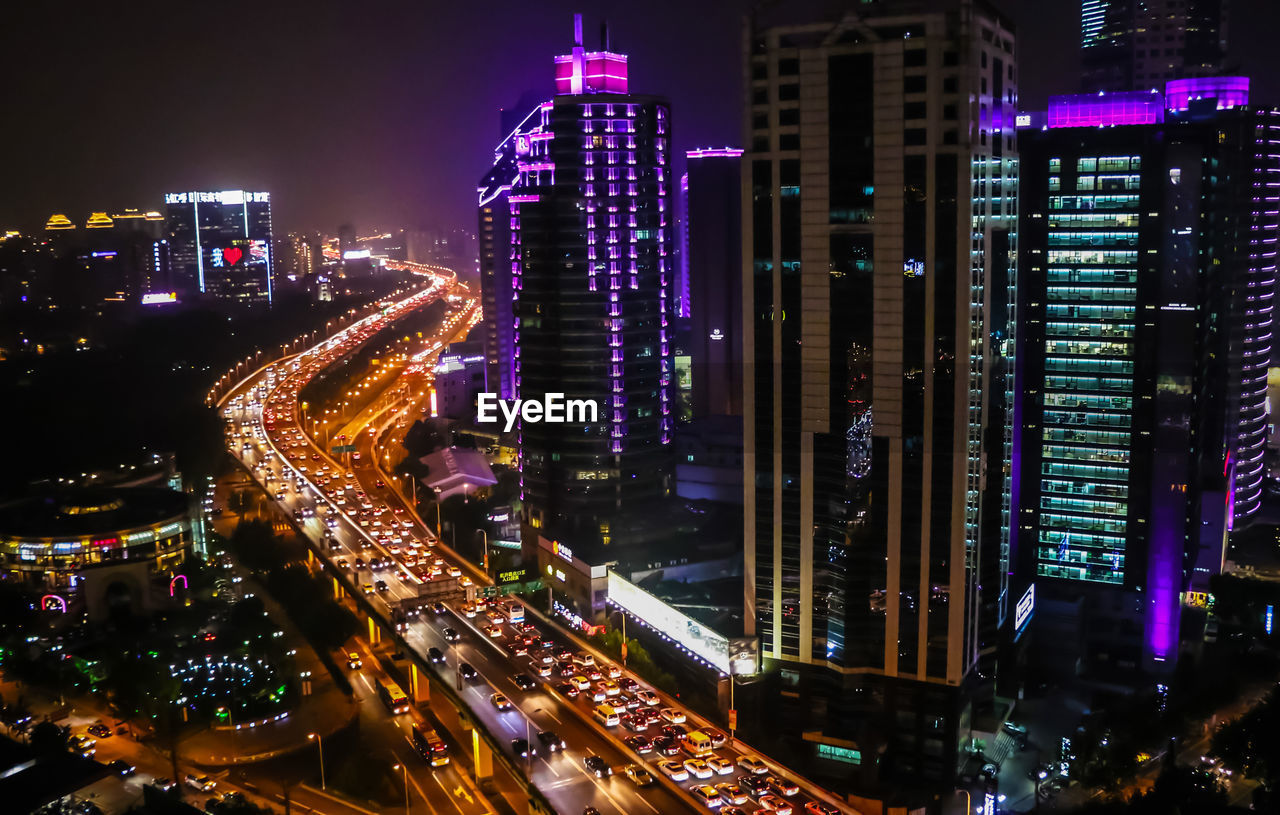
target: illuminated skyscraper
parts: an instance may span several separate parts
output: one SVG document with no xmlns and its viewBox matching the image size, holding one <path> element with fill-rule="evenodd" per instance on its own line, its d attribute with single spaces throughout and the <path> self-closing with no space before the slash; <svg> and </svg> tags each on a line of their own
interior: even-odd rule
<svg viewBox="0 0 1280 815">
<path fill-rule="evenodd" d="M 218 300 L 246 304 L 269 304 L 272 299 L 272 225 L 269 193 L 229 190 L 213 192 L 166 193 L 166 226 L 175 281 L 181 294 L 199 294 Z"/>
<path fill-rule="evenodd" d="M 626 56 L 608 51 L 607 39 L 599 52 L 585 50 L 579 17 L 572 53 L 555 57 L 555 97 L 536 106 L 498 147 L 493 168 L 483 179 L 479 202 L 482 208 L 505 193 L 508 236 L 503 284 L 511 286 L 513 387 L 520 399 L 541 401 L 548 392 L 596 402 L 598 422 L 521 423 L 519 441 L 526 543 L 540 535 L 576 547 L 620 546 L 645 540 L 661 528 L 651 506 L 669 494 L 673 364 L 669 320 L 673 308 L 670 111 L 665 99 L 629 93 Z"/>
<path fill-rule="evenodd" d="M 1192 585 L 1201 591 L 1222 566 L 1228 532 L 1251 521 L 1260 508 L 1267 420 L 1266 371 L 1271 354 L 1280 194 L 1280 158 L 1256 147 L 1280 135 L 1280 116 L 1247 108 L 1248 80 L 1219 78 L 1171 81 L 1167 95 L 1151 92 L 1052 98 L 1046 130 L 1023 130 L 1020 320 L 1014 461 L 1016 521 L 1013 540 L 1016 595 L 1034 598 L 1033 643 L 1061 668 L 1107 678 L 1172 671 L 1178 654 L 1180 593 Z"/>
<path fill-rule="evenodd" d="M 1088 92 L 1162 89 L 1166 81 L 1177 78 L 1212 76 L 1221 72 L 1226 46 L 1226 12 L 1228 0 L 1081 0 L 1081 35 L 1084 91 Z"/>
<path fill-rule="evenodd" d="M 919 806 L 955 780 L 963 736 L 989 696 L 998 628 L 1007 612 L 1008 359 L 1016 249 L 1015 57 L 1012 25 L 985 2 L 889 0 L 810 24 L 758 24 L 748 37 L 744 177 L 745 418 L 746 618 L 758 636 L 771 687 L 764 734 L 803 738 L 812 749 L 795 757 L 832 783 Z"/>
</svg>

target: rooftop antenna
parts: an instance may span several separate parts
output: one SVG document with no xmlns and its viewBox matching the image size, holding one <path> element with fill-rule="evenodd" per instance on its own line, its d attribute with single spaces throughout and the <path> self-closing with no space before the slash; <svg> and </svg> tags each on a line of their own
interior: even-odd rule
<svg viewBox="0 0 1280 815">
<path fill-rule="evenodd" d="M 609 52 L 609 43 L 608 26 L 607 19 L 601 22 L 600 30 L 601 50 L 605 52 Z"/>
</svg>

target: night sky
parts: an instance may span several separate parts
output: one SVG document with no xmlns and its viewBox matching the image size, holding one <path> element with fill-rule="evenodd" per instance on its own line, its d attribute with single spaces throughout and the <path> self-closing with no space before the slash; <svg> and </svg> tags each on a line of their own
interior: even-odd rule
<svg viewBox="0 0 1280 815">
<path fill-rule="evenodd" d="M 497 108 L 512 105 L 525 90 L 550 91 L 553 55 L 569 50 L 574 10 L 584 12 L 588 47 L 597 46 L 600 18 L 609 19 L 613 48 L 630 54 L 632 91 L 665 94 L 673 102 L 676 148 L 737 143 L 740 139 L 741 15 L 749 0 L 659 0 L 577 3 L 562 0 L 338 3 L 268 0 L 178 3 L 29 3 L 7 13 L 0 27 L 0 84 L 5 112 L 0 129 L 0 228 L 36 228 L 55 210 L 81 223 L 92 208 L 159 207 L 165 190 L 242 188 L 271 190 L 277 229 L 334 229 L 351 221 L 363 235 L 376 226 L 474 226 L 474 189 L 499 137 Z M 997 0 L 1019 23 L 1023 108 L 1042 106 L 1048 93 L 1072 91 L 1078 74 L 1079 0 Z M 1280 25 L 1280 4 L 1270 0 L 1236 0 L 1230 25 L 1232 61 L 1254 79 L 1254 102 L 1280 103 L 1280 74 L 1270 38 Z"/>
</svg>

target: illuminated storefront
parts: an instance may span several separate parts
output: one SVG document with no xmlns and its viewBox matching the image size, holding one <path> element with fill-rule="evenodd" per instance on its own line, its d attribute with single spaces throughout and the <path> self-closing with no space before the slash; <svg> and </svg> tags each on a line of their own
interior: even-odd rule
<svg viewBox="0 0 1280 815">
<path fill-rule="evenodd" d="M 34 589 L 63 592 L 75 589 L 87 570 L 113 565 L 146 562 L 151 574 L 168 574 L 183 561 L 196 539 L 195 510 L 187 494 L 160 488 L 132 488 L 115 490 L 92 490 L 69 495 L 45 495 L 0 505 L 0 567 L 6 580 L 23 582 Z"/>
</svg>

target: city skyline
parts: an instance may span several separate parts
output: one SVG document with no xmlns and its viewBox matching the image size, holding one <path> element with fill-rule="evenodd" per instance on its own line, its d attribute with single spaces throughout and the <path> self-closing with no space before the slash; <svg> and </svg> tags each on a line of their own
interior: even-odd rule
<svg viewBox="0 0 1280 815">
<path fill-rule="evenodd" d="M 23 159 L 0 170 L 7 194 L 0 204 L 0 229 L 35 229 L 53 212 L 82 213 L 131 206 L 159 208 L 170 189 L 271 189 L 278 232 L 336 229 L 340 223 L 472 228 L 466 212 L 474 181 L 468 168 L 485 164 L 487 147 L 471 134 L 491 132 L 496 109 L 514 104 L 525 84 L 518 67 L 534 62 L 545 43 L 567 48 L 570 39 L 556 23 L 581 9 L 566 1 L 535 15 L 494 14 L 466 4 L 369 18 L 338 7 L 233 4 L 220 10 L 217 18 L 254 20 L 253 34 L 225 37 L 203 9 L 190 5 L 155 16 L 144 5 L 85 8 L 68 17 L 51 7 L 31 7 L 9 25 L 0 61 L 13 84 L 9 103 L 24 112 L 25 126 L 0 133 L 0 151 Z M 665 0 L 642 7 L 614 1 L 591 8 L 593 19 L 609 19 L 620 47 L 631 51 L 639 67 L 634 88 L 668 94 L 682 127 L 673 135 L 677 151 L 739 142 L 737 57 L 744 0 L 712 0 L 693 16 L 683 5 Z M 995 0 L 1016 21 L 1023 49 L 1045 56 L 1023 67 L 1023 103 L 1036 108 L 1078 76 L 1080 9 L 1075 0 L 1036 3 L 1036 14 L 1021 0 Z M 1238 3 L 1233 7 L 1227 63 L 1255 79 L 1254 99 L 1263 104 L 1280 103 L 1280 78 L 1265 69 L 1266 35 L 1280 24 L 1280 8 Z M 77 66 L 106 64 L 114 80 L 104 86 Z M 486 32 L 482 43 L 449 34 L 458 30 Z M 434 82 L 434 78 L 465 72 L 466 81 Z M 550 78 L 535 78 L 542 91 L 551 91 Z M 56 29 L 62 33 L 52 41 L 40 33 Z"/>
<path fill-rule="evenodd" d="M 18 23 L 11 101 L 25 118 L 0 136 L 0 398 L 12 427 L 0 483 L 0 797 L 30 815 L 161 815 L 195 803 L 214 815 L 273 815 L 281 803 L 321 815 L 441 812 L 524 815 L 906 815 L 1242 815 L 1280 807 L 1280 346 L 1274 340 L 1280 242 L 1280 75 L 1266 35 L 1280 25 L 1280 5 L 1210 0 L 745 0 L 562 7 L 244 5 L 95 10 Z"/>
</svg>

